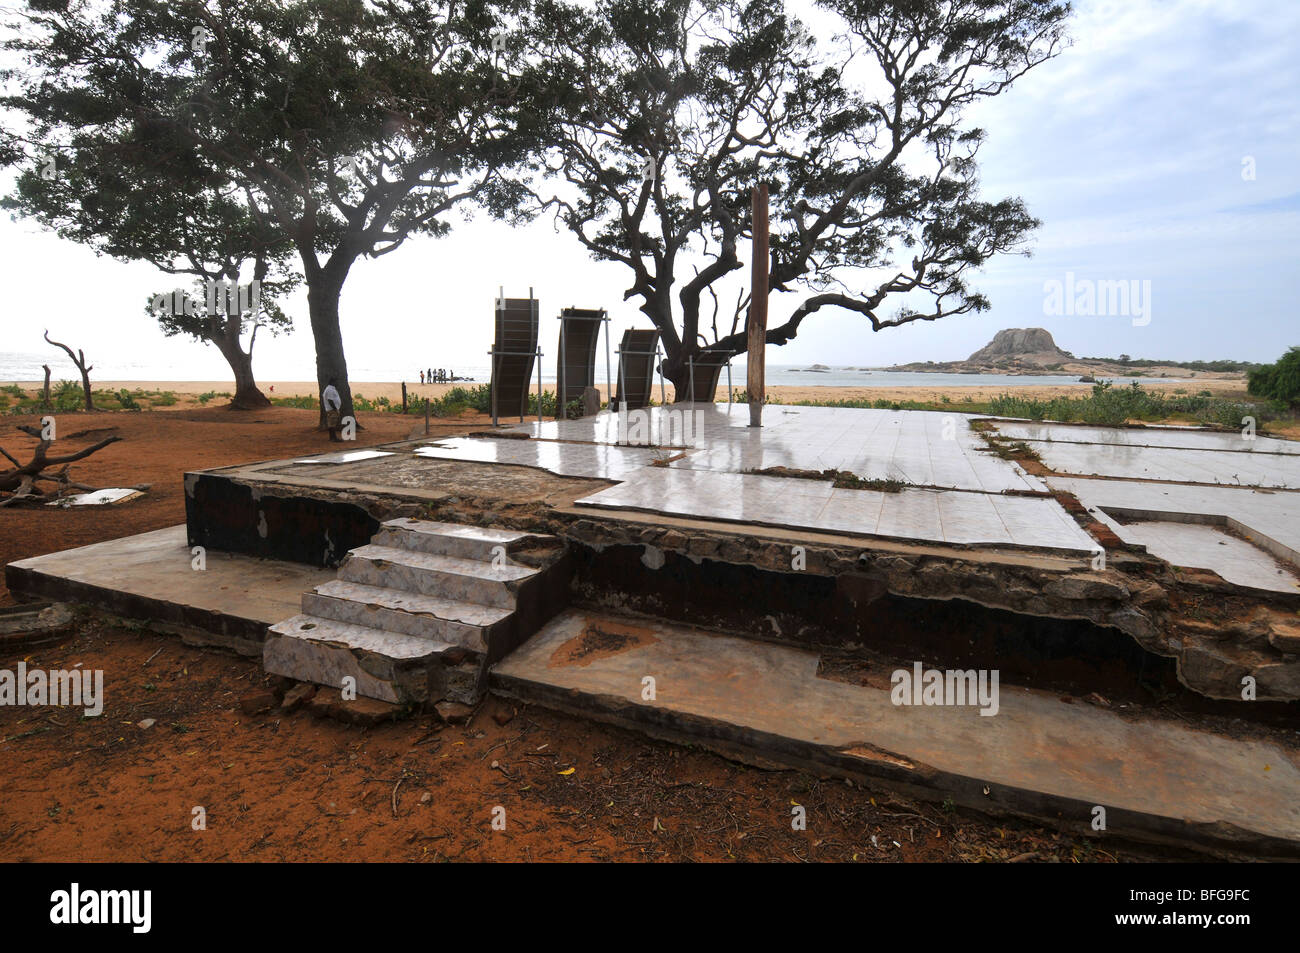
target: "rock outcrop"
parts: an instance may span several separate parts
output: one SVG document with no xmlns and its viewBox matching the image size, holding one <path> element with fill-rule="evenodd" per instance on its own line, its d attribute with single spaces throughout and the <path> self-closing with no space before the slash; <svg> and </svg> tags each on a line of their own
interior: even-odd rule
<svg viewBox="0 0 1300 953">
<path fill-rule="evenodd" d="M 1042 328 L 1024 328 L 999 330 L 990 343 L 968 357 L 967 363 L 973 365 L 998 365 L 1009 362 L 1045 365 L 1058 364 L 1073 359 L 1073 355 L 1057 347 L 1050 332 Z"/>
</svg>

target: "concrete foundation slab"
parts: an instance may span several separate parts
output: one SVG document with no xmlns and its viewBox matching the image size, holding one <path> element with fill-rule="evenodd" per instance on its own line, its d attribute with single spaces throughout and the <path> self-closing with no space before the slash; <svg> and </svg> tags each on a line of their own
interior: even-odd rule
<svg viewBox="0 0 1300 953">
<path fill-rule="evenodd" d="M 1054 499 L 908 488 L 898 492 L 833 488 L 831 482 L 667 467 L 646 469 L 627 481 L 576 501 L 578 506 L 602 509 L 652 511 L 678 516 L 830 531 L 969 546 L 990 545 L 1091 553 L 1097 545 Z"/>
<path fill-rule="evenodd" d="M 1300 458 L 1292 454 L 1276 454 L 1168 447 L 1126 446 L 1039 441 L 1025 441 L 1038 452 L 1045 466 L 1062 474 L 1141 480 L 1257 487 L 1300 488 Z"/>
<path fill-rule="evenodd" d="M 1030 815 L 1087 836 L 1098 807 L 1104 808 L 1108 834 L 1212 848 L 1254 856 L 1300 856 L 1300 762 L 1294 752 L 1263 741 L 1235 739 L 1171 723 L 1129 720 L 1117 713 L 1081 704 L 1066 704 L 1054 695 L 1002 686 L 995 715 L 986 716 L 975 706 L 895 706 L 889 691 L 818 678 L 818 657 L 810 652 L 669 625 L 571 610 L 561 615 L 493 670 L 493 686 L 515 696 L 751 757 L 817 767 L 836 773 L 876 777 L 932 799 L 947 797 L 974 809 Z M 653 699 L 646 700 L 647 676 L 653 680 Z"/>
<path fill-rule="evenodd" d="M 654 449 L 597 444 L 562 443 L 528 440 L 488 438 L 447 438 L 415 447 L 413 453 L 425 457 L 538 467 L 560 475 L 619 480 L 648 465 L 657 457 L 665 455 Z"/>
<path fill-rule="evenodd" d="M 891 479 L 918 486 L 964 489 L 992 493 L 1014 490 L 1043 491 L 1043 484 L 1014 463 L 986 454 L 983 442 L 969 428 L 970 415 L 932 412 L 766 405 L 762 429 L 749 428 L 747 406 L 696 403 L 646 408 L 647 425 L 642 431 L 654 443 L 665 448 L 689 447 L 690 452 L 670 465 L 675 468 L 742 473 L 774 467 L 818 471 L 833 469 L 850 472 L 864 479 Z M 571 444 L 612 445 L 636 430 L 608 411 L 591 419 L 525 423 L 511 429 L 548 441 L 561 441 Z"/>
<path fill-rule="evenodd" d="M 22 560 L 6 566 L 6 585 L 17 597 L 92 603 L 130 617 L 147 618 L 161 628 L 181 631 L 198 642 L 216 644 L 248 654 L 259 654 L 268 626 L 298 612 L 302 593 L 335 577 L 333 571 L 292 563 L 208 550 L 199 564 L 187 541 L 186 526 L 179 525 L 147 533 Z"/>
<path fill-rule="evenodd" d="M 1223 525 L 1250 538 L 1253 543 L 1278 558 L 1300 568 L 1300 493 L 1251 488 L 1188 486 L 1174 484 L 1052 477 L 1047 480 L 1053 489 L 1069 492 L 1124 538 L 1126 530 L 1107 514 L 1139 520 Z"/>
<path fill-rule="evenodd" d="M 1123 428 L 1062 424 L 997 421 L 996 428 L 1000 434 L 1012 439 L 1056 442 L 1101 444 L 1115 446 L 1178 448 L 1273 454 L 1300 455 L 1300 442 L 1256 435 L 1251 440 L 1237 432 L 1233 433 L 1174 427 L 1145 427 Z"/>
<path fill-rule="evenodd" d="M 1300 594 L 1300 576 L 1265 550 L 1230 534 L 1218 526 L 1191 523 L 1154 520 L 1120 523 L 1102 513 L 1101 518 L 1126 542 L 1142 545 L 1151 553 L 1175 566 L 1210 569 L 1228 582 L 1244 587 Z"/>
</svg>

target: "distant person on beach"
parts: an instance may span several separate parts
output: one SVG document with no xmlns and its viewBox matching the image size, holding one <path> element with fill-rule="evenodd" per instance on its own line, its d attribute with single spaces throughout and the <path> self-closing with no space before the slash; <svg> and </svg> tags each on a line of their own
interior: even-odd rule
<svg viewBox="0 0 1300 953">
<path fill-rule="evenodd" d="M 330 441 L 341 442 L 341 437 L 339 433 L 341 426 L 341 397 L 336 387 L 336 378 L 330 378 L 322 393 L 322 405 L 326 413 L 326 420 Z"/>
<path fill-rule="evenodd" d="M 433 379 L 433 372 L 432 368 L 429 368 L 427 374 L 427 380 L 431 383 Z"/>
<path fill-rule="evenodd" d="M 425 384 L 425 371 L 423 370 L 419 371 L 420 381 L 421 385 Z"/>
</svg>

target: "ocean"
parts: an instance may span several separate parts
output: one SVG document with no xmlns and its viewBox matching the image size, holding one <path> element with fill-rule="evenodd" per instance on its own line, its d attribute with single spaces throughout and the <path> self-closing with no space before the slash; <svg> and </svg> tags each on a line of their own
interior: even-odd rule
<svg viewBox="0 0 1300 953">
<path fill-rule="evenodd" d="M 808 365 L 769 364 L 766 369 L 766 383 L 771 386 L 832 387 L 909 387 L 1067 385 L 1078 383 L 1076 375 L 1023 375 L 904 372 L 864 367 L 829 366 L 817 370 Z M 92 383 L 96 380 L 126 381 L 225 380 L 231 375 L 219 355 L 209 351 L 201 363 L 189 362 L 184 367 L 152 361 L 117 361 L 93 359 Z M 43 380 L 42 363 L 51 365 L 53 380 L 79 381 L 79 374 L 65 356 L 48 353 L 0 352 L 0 383 Z M 418 382 L 419 368 L 374 365 L 358 362 L 349 366 L 349 376 L 353 382 Z M 271 360 L 254 362 L 254 370 L 260 382 L 311 380 L 314 368 L 309 361 L 281 367 Z M 485 364 L 449 368 L 457 375 L 480 383 L 489 380 L 490 368 Z M 732 387 L 745 387 L 746 366 L 742 360 L 732 366 Z M 542 383 L 555 383 L 555 366 L 543 358 Z M 596 359 L 596 382 L 603 386 L 607 375 L 603 353 Z M 720 381 L 724 387 L 727 379 L 725 369 Z"/>
</svg>

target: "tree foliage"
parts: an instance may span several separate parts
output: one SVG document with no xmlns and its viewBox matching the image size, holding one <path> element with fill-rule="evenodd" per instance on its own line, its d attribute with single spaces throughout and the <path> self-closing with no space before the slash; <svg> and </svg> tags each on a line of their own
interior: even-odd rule
<svg viewBox="0 0 1300 953">
<path fill-rule="evenodd" d="M 1020 250 L 1035 221 L 1016 197 L 986 201 L 980 193 L 975 159 L 985 133 L 961 124 L 966 107 L 1001 92 L 1061 49 L 1069 5 L 1051 0 L 822 0 L 816 35 L 775 0 L 601 0 L 591 9 L 553 0 L 539 8 L 547 30 L 541 44 L 565 97 L 548 157 L 555 184 L 535 191 L 537 207 L 551 210 L 595 258 L 622 263 L 633 275 L 626 293 L 662 332 L 668 356 L 664 371 L 680 383 L 687 358 L 705 348 L 738 353 L 746 347 L 744 292 L 719 325 L 719 282 L 745 265 L 740 258 L 750 227 L 750 189 L 761 180 L 769 183 L 772 197 L 769 284 L 772 292 L 798 298 L 784 320 L 767 330 L 767 343 L 786 344 L 807 316 L 829 306 L 860 314 L 873 330 L 983 310 L 990 302 L 968 284 L 971 273 L 995 254 Z"/>
<path fill-rule="evenodd" d="M 338 312 L 341 289 L 355 260 L 390 253 L 415 234 L 443 235 L 452 210 L 474 199 L 498 214 L 509 214 L 520 192 L 501 172 L 527 159 L 536 131 L 538 97 L 527 68 L 506 73 L 492 39 L 526 6 L 517 0 L 279 0 L 232 4 L 201 0 L 115 0 L 111 2 L 28 2 L 7 45 L 29 64 L 7 76 L 18 88 L 2 102 L 27 117 L 29 130 L 2 145 L 12 158 L 15 146 L 29 164 L 51 155 L 73 190 L 80 167 L 112 156 L 158 158 L 154 164 L 203 189 L 203 201 L 182 211 L 189 230 L 153 233 L 159 259 L 179 257 L 198 226 L 217 230 L 227 213 L 253 228 L 271 263 L 290 247 L 306 286 L 320 383 L 336 378 L 347 413 L 352 409 Z M 115 194 L 141 205 L 149 194 L 124 188 Z M 86 201 L 82 191 L 67 200 Z"/>
<path fill-rule="evenodd" d="M 1272 364 L 1262 365 L 1251 370 L 1248 375 L 1248 391 L 1251 395 L 1293 404 L 1300 404 L 1300 346 L 1292 346 L 1278 361 Z"/>
</svg>

